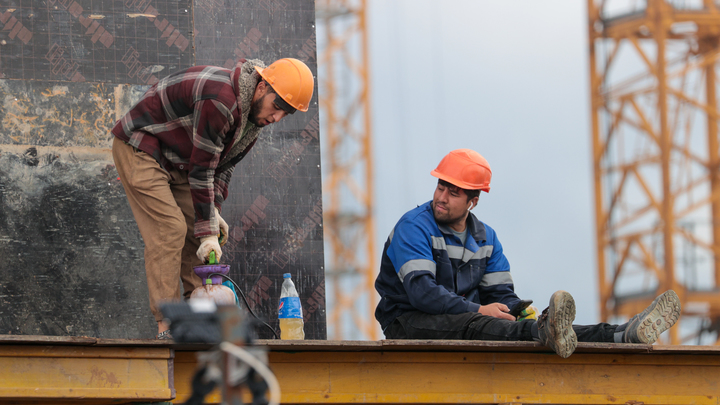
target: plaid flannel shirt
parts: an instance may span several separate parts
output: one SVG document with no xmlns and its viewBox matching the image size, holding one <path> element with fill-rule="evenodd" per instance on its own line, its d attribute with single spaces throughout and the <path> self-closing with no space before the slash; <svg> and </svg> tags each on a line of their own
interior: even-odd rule
<svg viewBox="0 0 720 405">
<path fill-rule="evenodd" d="M 111 134 L 132 146 L 152 156 L 166 169 L 174 169 L 187 172 L 195 214 L 194 236 L 199 237 L 219 234 L 219 224 L 212 204 L 220 209 L 228 194 L 228 187 L 234 167 L 248 152 L 256 141 L 260 128 L 246 124 L 254 89 L 260 79 L 253 66 L 265 67 L 260 60 L 241 60 L 233 70 L 210 66 L 196 66 L 173 74 L 161 80 L 150 88 L 136 105 L 115 124 Z"/>
</svg>

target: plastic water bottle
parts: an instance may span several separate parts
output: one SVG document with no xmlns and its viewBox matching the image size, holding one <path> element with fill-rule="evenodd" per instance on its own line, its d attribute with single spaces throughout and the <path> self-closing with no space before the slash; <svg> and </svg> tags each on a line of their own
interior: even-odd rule
<svg viewBox="0 0 720 405">
<path fill-rule="evenodd" d="M 283 275 L 284 280 L 282 285 L 278 313 L 279 323 L 281 331 L 281 339 L 286 340 L 303 340 L 305 335 L 304 332 L 304 326 L 302 308 L 299 296 L 289 273 Z"/>
</svg>

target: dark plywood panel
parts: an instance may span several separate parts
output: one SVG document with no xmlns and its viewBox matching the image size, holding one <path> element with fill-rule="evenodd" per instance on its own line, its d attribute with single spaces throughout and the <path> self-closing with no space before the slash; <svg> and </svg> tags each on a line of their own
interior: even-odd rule
<svg viewBox="0 0 720 405">
<path fill-rule="evenodd" d="M 148 309 L 141 240 L 112 163 L 109 129 L 151 83 L 187 66 L 207 64 L 231 67 L 238 58 L 258 58 L 268 63 L 285 56 L 304 60 L 316 74 L 314 2 L 309 0 L 9 0 L 0 5 L 0 254 L 13 260 L 0 261 L 0 334 L 91 336 L 102 338 L 146 338 L 154 336 L 154 324 Z M 317 88 L 308 113 L 299 113 L 265 129 L 254 149 L 236 170 L 223 214 L 232 230 L 223 261 L 231 266 L 231 275 L 245 291 L 253 310 L 277 328 L 277 305 L 283 273 L 292 273 L 303 303 L 307 339 L 326 339 L 326 327 L 318 109 Z M 267 330 L 260 337 L 272 337 Z"/>
<path fill-rule="evenodd" d="M 291 272 L 303 304 L 306 337 L 325 339 L 326 335 L 325 288 L 324 278 L 319 121 L 316 83 L 314 97 L 308 113 L 297 113 L 263 130 L 260 140 L 249 155 L 236 169 L 231 185 L 231 196 L 224 205 L 223 216 L 232 228 L 229 242 L 224 249 L 224 261 L 231 265 L 231 276 L 242 281 L 242 287 L 248 294 L 250 306 L 277 326 L 277 305 L 283 273 Z M 282 0 L 243 0 L 239 1 L 195 0 L 195 33 L 197 63 L 231 67 L 238 58 L 261 59 L 267 64 L 282 57 L 292 57 L 305 61 L 316 76 L 317 70 L 314 17 L 314 2 Z M 260 336 L 268 338 L 272 336 L 263 330 Z"/>
<path fill-rule="evenodd" d="M 224 215 L 231 227 L 229 242 L 224 249 L 226 261 L 231 264 L 231 275 L 240 277 L 253 309 L 274 320 L 277 316 L 277 299 L 279 295 L 283 273 L 290 272 L 301 297 L 306 325 L 306 334 L 325 334 L 325 289 L 324 278 L 321 185 L 316 179 L 320 176 L 319 159 L 313 157 L 319 153 L 317 139 L 307 134 L 284 133 L 273 136 L 256 146 L 252 154 L 241 163 L 242 176 L 234 176 L 232 184 L 233 190 L 241 190 L 225 203 Z"/>
<path fill-rule="evenodd" d="M 32 80 L 54 80 L 58 81 L 151 84 L 170 72 L 193 65 L 192 28 L 192 0 L 174 1 L 114 0 L 9 0 L 0 11 L 0 29 L 5 33 L 0 43 L 0 78 Z"/>
</svg>

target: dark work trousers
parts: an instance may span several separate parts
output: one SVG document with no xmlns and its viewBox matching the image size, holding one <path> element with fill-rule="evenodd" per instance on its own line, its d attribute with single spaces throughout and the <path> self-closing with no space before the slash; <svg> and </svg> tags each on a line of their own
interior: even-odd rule
<svg viewBox="0 0 720 405">
<path fill-rule="evenodd" d="M 533 341 L 531 330 L 535 320 L 511 321 L 484 315 L 478 313 L 446 314 L 435 315 L 414 311 L 405 313 L 397 318 L 388 326 L 384 332 L 387 339 L 422 339 L 445 340 L 483 340 L 506 341 Z M 604 323 L 593 325 L 572 325 L 579 342 L 613 342 L 613 335 L 617 326 Z"/>
</svg>

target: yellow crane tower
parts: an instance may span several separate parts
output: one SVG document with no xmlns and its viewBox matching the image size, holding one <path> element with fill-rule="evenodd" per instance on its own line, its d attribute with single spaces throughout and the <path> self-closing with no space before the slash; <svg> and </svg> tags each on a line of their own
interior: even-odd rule
<svg viewBox="0 0 720 405">
<path fill-rule="evenodd" d="M 669 330 L 670 344 L 716 342 L 720 308 L 720 163 L 718 140 L 717 68 L 720 51 L 720 11 L 712 0 L 697 2 L 654 0 L 621 4 L 599 0 L 588 0 L 589 58 L 591 93 L 591 116 L 594 175 L 597 254 L 602 321 L 615 317 L 626 318 L 642 310 L 657 293 L 672 288 L 681 296 L 683 311 L 680 326 Z"/>
<path fill-rule="evenodd" d="M 376 299 L 374 280 L 379 264 L 376 259 L 375 230 L 373 211 L 373 173 L 370 98 L 369 90 L 368 45 L 366 26 L 366 0 L 318 0 L 316 4 L 316 11 L 319 63 L 319 94 L 323 142 L 322 146 L 324 211 L 324 236 L 326 243 L 326 274 L 328 294 L 328 339 L 377 339 L 379 331 L 374 318 Z"/>
</svg>

